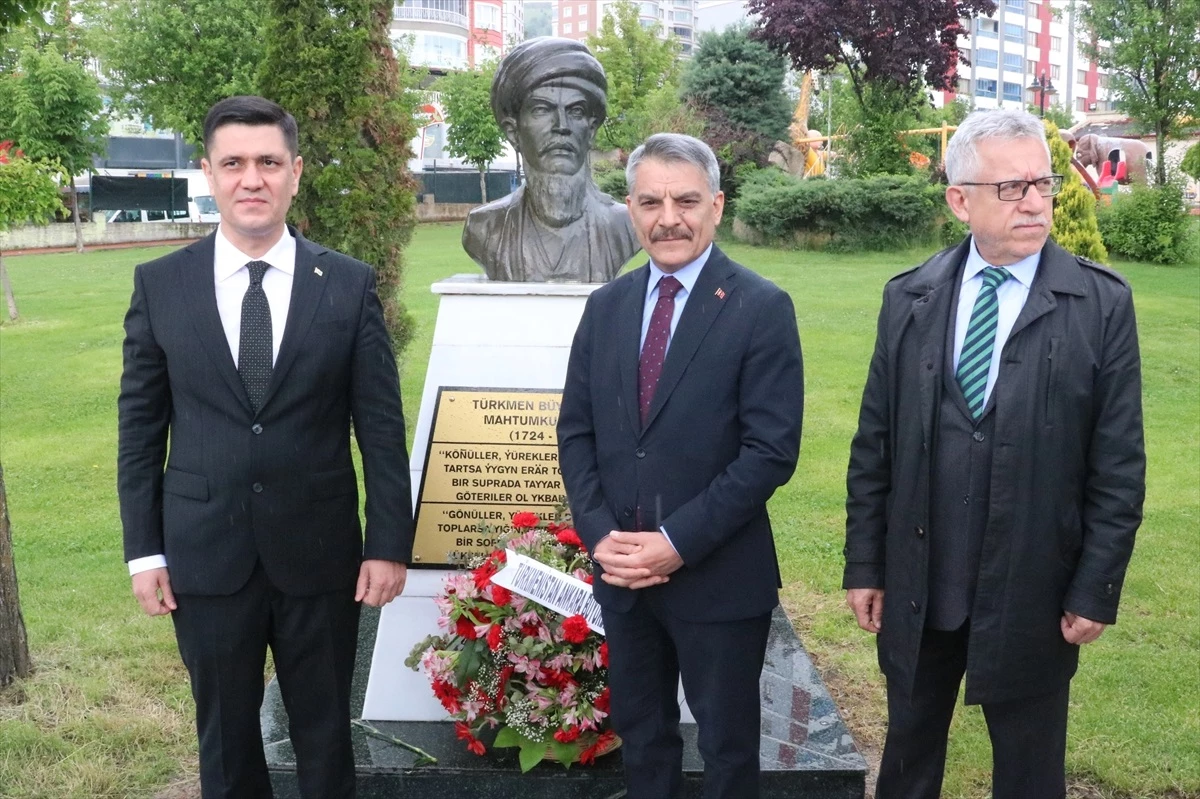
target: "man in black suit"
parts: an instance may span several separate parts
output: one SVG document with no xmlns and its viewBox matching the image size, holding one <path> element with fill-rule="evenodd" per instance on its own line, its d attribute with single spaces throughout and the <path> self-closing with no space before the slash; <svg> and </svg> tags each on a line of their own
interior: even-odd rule
<svg viewBox="0 0 1200 799">
<path fill-rule="evenodd" d="M 629 799 L 666 799 L 678 795 L 682 777 L 677 686 L 680 679 L 699 728 L 699 748 L 705 762 L 705 796 L 751 799 L 759 794 L 759 679 L 780 579 L 766 502 L 794 471 L 799 449 L 803 399 L 802 361 L 794 309 L 788 294 L 726 256 L 711 243 L 724 206 L 716 159 L 706 144 L 688 136 L 658 133 L 631 154 L 627 169 L 630 214 L 649 263 L 596 290 L 589 299 L 572 346 L 558 428 L 561 466 L 575 525 L 597 564 L 595 595 L 602 607 L 609 649 L 613 723 L 621 738 Z"/>
<path fill-rule="evenodd" d="M 1048 242 L 1054 197 L 1063 179 L 1053 173 L 1042 123 L 1026 112 L 1002 110 L 972 113 L 958 129 L 946 149 L 947 205 L 972 231 L 967 240 L 888 282 L 849 467 L 844 587 L 861 628 L 878 635 L 878 656 L 887 681 L 889 727 L 876 792 L 878 799 L 936 799 L 940 794 L 949 726 L 964 673 L 967 703 L 982 705 L 993 747 L 994 799 L 1059 799 L 1065 796 L 1064 766 L 1069 688 L 1081 646 L 1095 640 L 1114 619 L 1140 516 L 1145 487 L 1139 356 L 1130 286 L 1117 274 Z"/>
<path fill-rule="evenodd" d="M 257 97 L 233 97 L 215 104 L 205 120 L 205 171 L 222 216 L 218 231 L 199 242 L 137 268 L 126 330 L 119 408 L 118 484 L 125 543 L 135 595 L 148 615 L 171 614 L 197 707 L 203 797 L 270 797 L 259 723 L 266 650 L 270 646 L 288 716 L 303 797 L 353 797 L 355 789 L 349 702 L 360 602 L 382 607 L 403 590 L 413 533 L 405 433 L 395 361 L 371 267 L 304 239 L 284 221 L 303 168 L 294 118 L 273 102 Z M 365 538 L 361 525 L 350 441 L 352 423 L 364 466 L 367 497 Z"/>
</svg>

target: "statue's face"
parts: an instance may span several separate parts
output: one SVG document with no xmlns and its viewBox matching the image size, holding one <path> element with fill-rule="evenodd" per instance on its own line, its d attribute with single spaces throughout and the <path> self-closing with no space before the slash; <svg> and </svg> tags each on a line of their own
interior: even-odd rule
<svg viewBox="0 0 1200 799">
<path fill-rule="evenodd" d="M 505 126 L 509 138 L 525 159 L 529 170 L 552 174 L 573 175 L 584 166 L 596 127 L 586 95 L 574 88 L 550 84 L 545 84 L 534 89 L 524 101 L 515 124 L 508 120 Z"/>
</svg>

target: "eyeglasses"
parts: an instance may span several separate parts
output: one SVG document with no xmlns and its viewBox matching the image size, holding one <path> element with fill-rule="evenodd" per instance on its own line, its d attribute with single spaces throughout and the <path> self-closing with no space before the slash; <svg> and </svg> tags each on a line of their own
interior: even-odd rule
<svg viewBox="0 0 1200 799">
<path fill-rule="evenodd" d="M 979 186 L 992 186 L 996 188 L 998 197 L 1000 201 L 1019 201 L 1024 199 L 1030 187 L 1034 187 L 1039 195 L 1045 197 L 1053 197 L 1061 191 L 1064 176 L 1056 174 L 1034 180 L 1014 180 L 992 183 L 962 182 L 956 185 Z"/>
</svg>

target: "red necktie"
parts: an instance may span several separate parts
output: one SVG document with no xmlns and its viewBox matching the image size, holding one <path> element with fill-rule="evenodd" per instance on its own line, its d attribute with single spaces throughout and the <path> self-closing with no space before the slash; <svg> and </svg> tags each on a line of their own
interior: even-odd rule
<svg viewBox="0 0 1200 799">
<path fill-rule="evenodd" d="M 651 318 L 640 358 L 639 371 L 639 398 L 640 416 L 643 428 L 646 424 L 650 408 L 662 370 L 671 334 L 671 322 L 674 312 L 674 296 L 682 288 L 682 284 L 673 276 L 665 275 L 658 283 L 658 296 Z"/>
</svg>

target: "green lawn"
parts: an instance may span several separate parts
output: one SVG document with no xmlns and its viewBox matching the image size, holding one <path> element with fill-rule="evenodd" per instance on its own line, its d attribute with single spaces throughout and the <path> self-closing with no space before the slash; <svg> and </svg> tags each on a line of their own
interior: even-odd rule
<svg viewBox="0 0 1200 799">
<path fill-rule="evenodd" d="M 132 266 L 166 251 L 145 249 L 6 258 L 23 317 L 19 324 L 0 326 L 0 458 L 5 470 L 24 611 L 37 670 L 35 677 L 0 694 L 0 797 L 144 797 L 195 770 L 190 695 L 168 621 L 144 618 L 132 597 L 122 561 L 115 487 L 115 403 L 120 366 L 121 322 L 130 297 Z M 1146 518 L 1126 583 L 1120 622 L 1086 650 L 1073 693 L 1068 765 L 1077 797 L 1200 796 L 1200 371 L 1200 267 L 1164 267 L 1117 263 L 1135 287 L 1143 356 L 1149 477 Z M 772 500 L 788 609 L 866 750 L 881 738 L 884 708 L 872 641 L 857 629 L 842 602 L 840 584 L 845 467 L 884 280 L 926 255 L 918 252 L 839 256 L 730 245 L 729 254 L 787 288 L 795 300 L 807 367 L 807 411 L 801 463 L 794 480 Z M 411 425 L 415 419 L 437 309 L 429 284 L 451 274 L 477 271 L 459 247 L 459 226 L 420 226 L 407 253 L 406 301 L 420 328 L 403 362 L 403 394 Z M 956 718 L 946 797 L 986 797 L 990 760 L 981 714 L 974 707 Z"/>
</svg>

